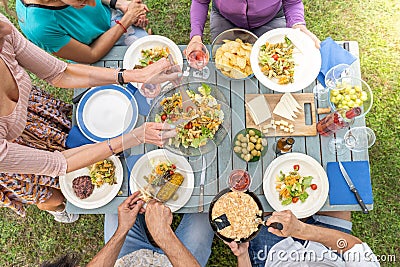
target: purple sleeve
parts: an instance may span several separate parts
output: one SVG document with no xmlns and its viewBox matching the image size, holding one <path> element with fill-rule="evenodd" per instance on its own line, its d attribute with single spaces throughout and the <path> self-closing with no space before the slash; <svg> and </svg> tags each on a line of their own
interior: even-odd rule
<svg viewBox="0 0 400 267">
<path fill-rule="evenodd" d="M 209 4 L 211 0 L 192 0 L 192 2 L 190 12 L 191 29 L 190 38 L 190 40 L 193 36 L 198 35 L 202 36 L 203 35 L 204 27 L 206 22 L 208 11 Z"/>
<path fill-rule="evenodd" d="M 291 28 L 295 23 L 301 23 L 305 24 L 304 13 L 304 6 L 301 0 L 284 0 L 282 1 L 283 5 L 283 8 L 286 20 L 286 23 L 287 27 Z"/>
</svg>

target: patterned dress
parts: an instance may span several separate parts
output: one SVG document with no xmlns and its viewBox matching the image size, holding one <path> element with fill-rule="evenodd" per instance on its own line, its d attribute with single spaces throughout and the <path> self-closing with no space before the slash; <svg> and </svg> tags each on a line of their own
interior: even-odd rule
<svg viewBox="0 0 400 267">
<path fill-rule="evenodd" d="M 0 117 L 0 206 L 8 207 L 25 217 L 24 205 L 29 204 L 36 204 L 47 200 L 51 195 L 51 188 L 59 189 L 58 175 L 65 175 L 67 165 L 66 160 L 60 152 L 65 149 L 65 140 L 71 125 L 69 118 L 72 109 L 71 105 L 55 99 L 47 93 L 32 85 L 28 74 L 25 68 L 36 74 L 40 78 L 49 82 L 59 79 L 67 66 L 65 62 L 60 61 L 32 44 L 23 37 L 13 25 L 12 33 L 4 37 L 4 44 L 0 54 L 0 58 L 8 68 L 16 83 L 19 94 L 18 102 L 10 115 Z M 0 20 L 11 24 L 1 13 Z"/>
</svg>

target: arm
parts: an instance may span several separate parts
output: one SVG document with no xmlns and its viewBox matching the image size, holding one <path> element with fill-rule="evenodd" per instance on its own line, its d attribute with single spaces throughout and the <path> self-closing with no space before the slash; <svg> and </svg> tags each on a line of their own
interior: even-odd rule
<svg viewBox="0 0 400 267">
<path fill-rule="evenodd" d="M 91 44 L 87 45 L 72 38 L 70 40 L 67 44 L 58 51 L 54 53 L 54 55 L 82 63 L 92 63 L 96 62 L 107 54 L 114 45 L 123 34 L 125 32 L 123 26 L 116 24 L 104 33 Z M 141 3 L 141 0 L 135 0 L 130 2 L 123 17 L 120 22 L 126 29 L 133 24 L 137 23 L 140 16 L 145 15 L 148 10 L 147 6 Z M 103 0 L 108 2 L 109 5 L 109 0 Z"/>
<path fill-rule="evenodd" d="M 146 123 L 141 126 L 122 136 L 117 137 L 110 140 L 110 144 L 114 152 L 118 153 L 126 149 L 145 142 L 154 144 L 160 146 L 162 146 L 165 141 L 176 135 L 176 131 L 168 126 L 170 125 L 159 123 Z M 67 168 L 66 172 L 70 172 L 90 165 L 112 155 L 112 153 L 106 141 L 105 142 L 92 144 L 63 151 L 62 153 L 66 160 L 67 164 Z"/>
<path fill-rule="evenodd" d="M 237 261 L 238 259 L 237 266 L 240 267 L 249 267 L 253 266 L 251 264 L 250 257 L 248 251 L 249 244 L 248 242 L 239 244 L 234 241 L 233 241 L 230 243 L 228 243 L 224 241 L 224 243 L 228 245 L 232 251 L 235 256 L 237 256 Z"/>
<path fill-rule="evenodd" d="M 200 39 L 203 34 L 204 28 L 206 22 L 210 0 L 192 0 L 190 12 L 191 32 L 190 37 L 191 40 L 194 36 L 198 36 L 200 37 Z"/>
<path fill-rule="evenodd" d="M 155 241 L 164 252 L 174 267 L 185 267 L 189 266 L 193 267 L 200 266 L 196 259 L 180 241 L 172 230 L 170 226 L 172 222 L 172 214 L 170 209 L 161 203 L 151 199 L 146 208 L 145 218 L 148 229 L 150 233 Z"/>
<path fill-rule="evenodd" d="M 135 192 L 135 193 L 128 197 L 118 208 L 118 227 L 116 231 L 112 237 L 107 243 L 100 251 L 89 263 L 86 267 L 105 267 L 114 266 L 120 251 L 124 243 L 126 236 L 128 232 L 133 226 L 135 222 L 138 212 L 142 213 L 144 211 L 142 207 L 143 205 L 143 201 L 139 200 L 139 192 Z"/>
<path fill-rule="evenodd" d="M 267 230 L 278 236 L 286 237 L 290 236 L 304 240 L 314 241 L 322 244 L 327 247 L 332 249 L 332 250 L 344 252 L 352 248 L 357 244 L 362 244 L 361 240 L 354 236 L 340 231 L 316 226 L 304 223 L 300 221 L 295 217 L 291 211 L 287 210 L 280 212 L 274 212 L 272 216 L 267 220 L 267 225 L 273 222 L 279 222 L 283 224 L 283 230 L 275 229 L 271 227 Z M 346 243 L 346 246 L 341 246 L 342 243 Z M 344 242 L 339 241 L 344 240 Z"/>
</svg>

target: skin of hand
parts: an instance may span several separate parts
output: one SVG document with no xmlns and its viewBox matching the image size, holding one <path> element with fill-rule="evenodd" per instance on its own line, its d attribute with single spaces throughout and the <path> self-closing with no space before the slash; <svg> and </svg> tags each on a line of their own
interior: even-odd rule
<svg viewBox="0 0 400 267">
<path fill-rule="evenodd" d="M 146 11 L 147 13 L 149 11 L 148 7 L 144 4 L 143 4 L 141 0 L 132 0 L 127 7 L 124 17 L 127 16 L 129 19 L 129 25 L 134 25 L 139 22 L 138 21 L 141 16 L 146 15 Z"/>
<path fill-rule="evenodd" d="M 173 218 L 171 210 L 166 206 L 160 202 L 154 200 L 150 200 L 147 204 L 146 208 L 145 217 L 146 224 L 149 231 L 155 242 L 161 246 L 165 243 L 168 242 L 167 237 L 173 233 L 171 226 Z"/>
<path fill-rule="evenodd" d="M 308 30 L 306 26 L 302 24 L 298 24 L 294 26 L 291 28 L 297 29 L 297 28 L 299 29 L 306 34 L 314 41 L 316 48 L 320 49 L 320 45 L 321 41 L 319 39 L 315 34 Z"/>
<path fill-rule="evenodd" d="M 198 44 L 202 44 L 202 41 L 201 36 L 197 35 L 195 36 L 193 36 L 186 48 L 183 52 L 183 53 L 187 58 L 192 51 L 197 49 L 199 50 L 201 49 L 201 45 Z"/>
<path fill-rule="evenodd" d="M 140 75 L 138 77 L 137 72 L 138 70 L 126 70 L 124 73 L 124 78 L 125 82 L 135 81 L 143 83 L 159 84 L 168 81 L 172 81 L 176 80 L 182 76 L 180 68 L 174 68 L 167 59 L 163 58 L 156 62 L 144 68 L 139 70 L 140 71 Z"/>
<path fill-rule="evenodd" d="M 247 242 L 238 244 L 237 242 L 233 241 L 229 243 L 225 241 L 223 242 L 228 245 L 235 256 L 239 257 L 243 255 L 248 253 L 248 251 L 249 243 Z"/>
<path fill-rule="evenodd" d="M 143 143 L 148 143 L 156 145 L 161 147 L 169 138 L 176 136 L 177 133 L 176 130 L 166 123 L 147 122 L 138 127 L 131 131 L 132 135 L 136 136 L 138 140 L 139 140 Z"/>
<path fill-rule="evenodd" d="M 297 219 L 295 215 L 289 210 L 284 210 L 286 211 L 277 212 L 273 212 L 271 217 L 268 218 L 266 225 L 269 225 L 274 222 L 278 222 L 282 223 L 284 229 L 280 230 L 270 227 L 268 229 L 268 231 L 278 236 L 285 237 L 292 236 L 296 233 L 300 232 L 303 227 L 304 227 L 304 223 Z"/>
<path fill-rule="evenodd" d="M 127 233 L 133 226 L 137 217 L 138 212 L 139 213 L 144 213 L 143 205 L 144 203 L 139 197 L 141 192 L 137 191 L 127 198 L 123 203 L 119 205 L 118 210 L 118 230 L 123 231 L 121 232 Z"/>
</svg>

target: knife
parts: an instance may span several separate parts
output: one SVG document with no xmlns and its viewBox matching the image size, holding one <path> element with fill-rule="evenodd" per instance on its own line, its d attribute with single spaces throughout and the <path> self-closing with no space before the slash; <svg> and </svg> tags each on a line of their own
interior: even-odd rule
<svg viewBox="0 0 400 267">
<path fill-rule="evenodd" d="M 202 157 L 202 170 L 200 178 L 200 189 L 199 204 L 198 211 L 199 213 L 204 211 L 204 185 L 205 181 L 206 167 L 207 166 L 205 157 L 203 155 Z"/>
<path fill-rule="evenodd" d="M 357 201 L 361 207 L 364 214 L 368 214 L 369 212 L 364 202 L 359 194 L 352 181 L 345 169 L 340 161 L 338 162 L 339 164 L 340 170 L 348 185 L 351 191 L 354 193 L 357 200 Z"/>
</svg>

